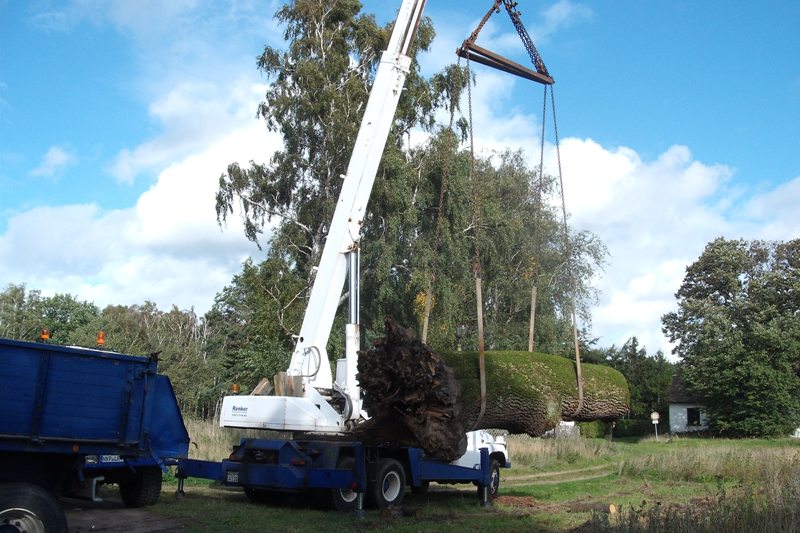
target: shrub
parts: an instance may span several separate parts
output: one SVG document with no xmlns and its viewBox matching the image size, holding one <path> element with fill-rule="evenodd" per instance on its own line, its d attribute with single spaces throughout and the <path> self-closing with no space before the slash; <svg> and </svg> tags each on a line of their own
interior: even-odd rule
<svg viewBox="0 0 800 533">
<path fill-rule="evenodd" d="M 607 433 L 607 423 L 597 420 L 596 421 L 586 422 L 578 422 L 577 424 L 580 428 L 581 436 L 587 438 L 603 438 Z"/>
<path fill-rule="evenodd" d="M 623 419 L 616 422 L 616 425 L 613 430 L 613 435 L 617 437 L 631 437 L 652 435 L 654 432 L 652 421 L 648 420 Z"/>
</svg>

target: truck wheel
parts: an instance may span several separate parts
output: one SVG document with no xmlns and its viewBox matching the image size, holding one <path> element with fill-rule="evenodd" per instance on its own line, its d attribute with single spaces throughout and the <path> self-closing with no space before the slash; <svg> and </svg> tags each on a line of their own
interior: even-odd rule
<svg viewBox="0 0 800 533">
<path fill-rule="evenodd" d="M 271 494 L 267 490 L 250 487 L 244 487 L 244 493 L 248 500 L 253 503 L 267 503 L 270 499 Z"/>
<path fill-rule="evenodd" d="M 147 506 L 157 503 L 161 492 L 162 480 L 162 473 L 159 467 L 146 467 L 138 469 L 119 482 L 119 487 L 120 495 L 125 505 L 132 508 Z"/>
<path fill-rule="evenodd" d="M 404 497 L 405 487 L 405 473 L 402 464 L 394 459 L 385 458 L 378 463 L 377 476 L 374 484 L 372 488 L 372 496 L 378 509 L 382 509 L 392 505 L 400 505 Z"/>
<path fill-rule="evenodd" d="M 351 489 L 330 489 L 331 503 L 336 510 L 342 512 L 350 512 L 356 510 L 358 493 Z M 337 464 L 337 468 L 342 469 L 347 469 L 352 470 L 355 466 L 355 461 L 353 457 L 342 457 Z"/>
<path fill-rule="evenodd" d="M 67 533 L 66 517 L 59 503 L 54 496 L 39 486 L 27 483 L 2 483 L 0 487 L 0 531 L 14 533 L 19 532 L 42 533 Z"/>
<path fill-rule="evenodd" d="M 500 466 L 498 461 L 492 458 L 490 465 L 490 470 L 489 493 L 489 499 L 492 500 L 497 497 L 499 492 L 500 480 Z"/>
</svg>

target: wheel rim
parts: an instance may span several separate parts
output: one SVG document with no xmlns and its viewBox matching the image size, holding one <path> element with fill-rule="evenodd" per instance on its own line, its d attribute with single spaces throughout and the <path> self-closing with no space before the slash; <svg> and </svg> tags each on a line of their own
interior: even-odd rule
<svg viewBox="0 0 800 533">
<path fill-rule="evenodd" d="M 351 489 L 344 489 L 339 491 L 341 499 L 345 502 L 349 504 L 355 501 L 357 497 L 357 493 Z"/>
<path fill-rule="evenodd" d="M 496 495 L 499 489 L 500 477 L 499 469 L 496 468 L 492 470 L 490 478 L 489 490 L 491 495 Z"/>
<path fill-rule="evenodd" d="M 399 475 L 393 471 L 386 474 L 383 481 L 382 488 L 383 495 L 385 500 L 390 503 L 396 500 L 402 489 L 402 484 Z"/>
<path fill-rule="evenodd" d="M 19 532 L 38 533 L 45 533 L 45 528 L 43 523 L 35 513 L 27 509 L 19 508 L 13 508 L 0 512 L 0 532 L 5 533 Z"/>
</svg>

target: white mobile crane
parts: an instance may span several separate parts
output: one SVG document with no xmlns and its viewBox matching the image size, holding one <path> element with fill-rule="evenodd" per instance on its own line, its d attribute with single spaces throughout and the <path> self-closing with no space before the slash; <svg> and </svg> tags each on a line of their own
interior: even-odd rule
<svg viewBox="0 0 800 533">
<path fill-rule="evenodd" d="M 221 426 L 274 429 L 279 430 L 343 433 L 351 421 L 356 421 L 362 416 L 360 391 L 356 378 L 357 352 L 359 348 L 359 243 L 362 224 L 380 160 L 382 156 L 405 80 L 411 65 L 411 50 L 426 0 L 403 0 L 387 50 L 382 55 L 336 207 L 316 274 L 300 333 L 287 373 L 290 379 L 302 379 L 302 390 L 296 391 L 296 396 L 231 396 L 224 399 L 221 415 Z M 346 359 L 337 364 L 336 382 L 332 378 L 326 348 L 339 301 L 349 272 L 349 316 L 346 328 Z"/>
<path fill-rule="evenodd" d="M 282 388 L 291 392 L 281 395 L 236 395 L 224 397 L 219 425 L 227 427 L 275 430 L 294 433 L 296 439 L 243 439 L 230 458 L 219 463 L 193 460 L 182 461 L 178 470 L 178 479 L 189 477 L 203 477 L 242 487 L 252 500 L 263 500 L 270 491 L 330 489 L 334 506 L 341 510 L 362 509 L 365 493 L 379 508 L 401 502 L 406 484 L 418 489 L 427 487 L 429 481 L 474 483 L 484 504 L 498 490 L 500 466 L 510 466 L 504 440 L 481 431 L 467 434 L 467 452 L 452 464 L 425 457 L 419 448 L 368 445 L 348 439 L 353 426 L 368 416 L 361 408 L 360 389 L 356 378 L 359 343 L 359 240 L 366 207 L 411 62 L 411 50 L 426 0 L 403 0 L 387 49 L 382 55 L 320 261 L 299 336 Z M 330 369 L 326 347 L 344 284 L 349 277 L 349 319 L 346 328 L 346 358 L 338 361 L 335 382 Z"/>
</svg>

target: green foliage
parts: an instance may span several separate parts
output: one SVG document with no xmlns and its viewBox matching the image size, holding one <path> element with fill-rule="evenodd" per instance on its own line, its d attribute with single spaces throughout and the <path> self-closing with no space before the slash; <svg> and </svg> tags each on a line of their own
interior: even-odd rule
<svg viewBox="0 0 800 533">
<path fill-rule="evenodd" d="M 613 429 L 613 435 L 616 437 L 635 437 L 653 435 L 655 431 L 651 420 L 633 419 L 622 419 L 618 421 Z M 670 427 L 662 419 L 658 425 L 662 432 L 666 432 L 666 428 Z"/>
<path fill-rule="evenodd" d="M 96 348 L 97 333 L 102 330 L 107 334 L 104 349 L 135 355 L 157 354 L 160 360 L 159 371 L 169 376 L 183 414 L 204 417 L 214 416 L 221 396 L 227 387 L 222 381 L 221 352 L 213 350 L 217 332 L 206 319 L 197 316 L 193 310 L 180 310 L 174 306 L 169 312 L 160 311 L 153 302 L 129 306 L 108 306 L 100 312 L 92 302 L 80 301 L 70 294 L 57 294 L 51 297 L 42 297 L 39 290 L 26 291 L 24 285 L 10 285 L 0 296 L 0 336 L 24 340 L 35 340 L 40 330 L 44 328 L 51 330 L 51 342 L 55 344 L 80 346 Z"/>
<path fill-rule="evenodd" d="M 272 378 L 276 372 L 287 369 L 293 346 L 292 332 L 299 330 L 302 317 L 302 308 L 298 303 L 305 293 L 305 283 L 290 266 L 284 257 L 274 256 L 256 266 L 250 259 L 244 263 L 242 270 L 217 296 L 213 308 L 207 315 L 207 320 L 219 334 L 214 340 L 214 351 L 222 355 L 224 363 L 224 382 L 239 384 L 244 392 L 250 390 L 264 377 Z"/>
<path fill-rule="evenodd" d="M 800 425 L 800 240 L 777 242 L 730 240 L 720 238 L 708 244 L 700 258 L 688 268 L 682 285 L 677 294 L 678 311 L 663 316 L 664 329 L 671 341 L 678 343 L 675 352 L 683 358 L 687 384 L 705 398 L 710 428 L 724 434 L 751 436 L 778 436 L 788 434 Z"/>
<path fill-rule="evenodd" d="M 475 161 L 476 178 L 480 185 L 477 202 L 471 201 L 470 153 L 457 147 L 466 132 L 464 119 L 456 119 L 460 97 L 469 81 L 463 68 L 453 65 L 425 80 L 414 59 L 382 159 L 363 226 L 362 257 L 362 329 L 367 341 L 383 333 L 383 317 L 390 313 L 402 324 L 421 327 L 426 293 L 434 277 L 434 295 L 428 342 L 440 349 L 456 349 L 456 329 L 462 325 L 464 347 L 475 346 L 473 261 L 476 245 L 481 251 L 486 343 L 490 349 L 525 349 L 527 345 L 531 285 L 539 285 L 537 348 L 559 354 L 569 346 L 570 292 L 557 213 L 543 199 L 553 191 L 553 179 L 530 168 L 520 153 L 507 152 Z M 256 242 L 268 221 L 273 225 L 261 286 L 246 281 L 249 265 L 233 283 L 237 291 L 267 291 L 267 297 L 237 295 L 249 301 L 247 308 L 233 314 L 240 318 L 259 311 L 280 323 L 280 329 L 230 325 L 236 345 L 229 369 L 239 368 L 254 379 L 261 349 L 249 349 L 256 331 L 291 350 L 290 334 L 298 332 L 312 278 L 312 267 L 318 263 L 369 92 L 378 59 L 388 41 L 390 27 L 379 27 L 372 16 L 360 13 L 361 3 L 347 0 L 327 4 L 308 0 L 294 0 L 279 10 L 276 18 L 284 24 L 287 49 L 265 48 L 257 65 L 272 81 L 258 112 L 269 128 L 282 134 L 285 146 L 265 165 L 232 163 L 220 179 L 216 213 L 221 223 L 236 207 L 245 215 L 245 234 Z M 579 311 L 586 320 L 595 293 L 589 281 L 606 256 L 605 247 L 590 233 L 573 234 Z M 418 31 L 413 54 L 429 48 L 435 32 L 427 19 Z M 429 142 L 412 147 L 405 136 L 415 127 L 430 133 Z M 434 113 L 445 107 L 454 117 L 445 128 L 436 126 Z M 341 342 L 330 340 L 329 355 L 341 349 Z M 474 225 L 472 205 L 478 206 L 480 227 Z M 220 305 L 230 297 L 222 291 Z"/>
<path fill-rule="evenodd" d="M 591 350 L 589 360 L 601 360 L 619 370 L 627 379 L 631 394 L 631 418 L 649 419 L 650 413 L 656 411 L 660 413 L 662 422 L 668 428 L 669 395 L 674 369 L 672 364 L 666 359 L 660 350 L 653 356 L 648 355 L 645 347 L 640 347 L 638 340 L 634 335 L 620 348 L 613 347 L 603 350 Z"/>
<path fill-rule="evenodd" d="M 0 295 L 0 335 L 8 338 L 24 340 L 35 340 L 43 325 L 39 311 L 41 297 L 39 291 L 27 291 L 25 285 L 16 285 L 10 284 Z"/>
<path fill-rule="evenodd" d="M 99 309 L 92 303 L 78 300 L 75 296 L 68 294 L 56 294 L 51 297 L 42 297 L 39 290 L 27 291 L 25 285 L 10 284 L 0 295 L 0 336 L 8 338 L 24 340 L 37 340 L 40 330 L 45 329 L 50 330 L 52 342 L 63 344 L 71 342 L 76 334 L 99 316 Z"/>
<path fill-rule="evenodd" d="M 597 420 L 596 421 L 584 422 L 576 422 L 580 429 L 581 436 L 585 438 L 602 438 L 606 436 L 607 432 L 607 423 Z"/>
</svg>

